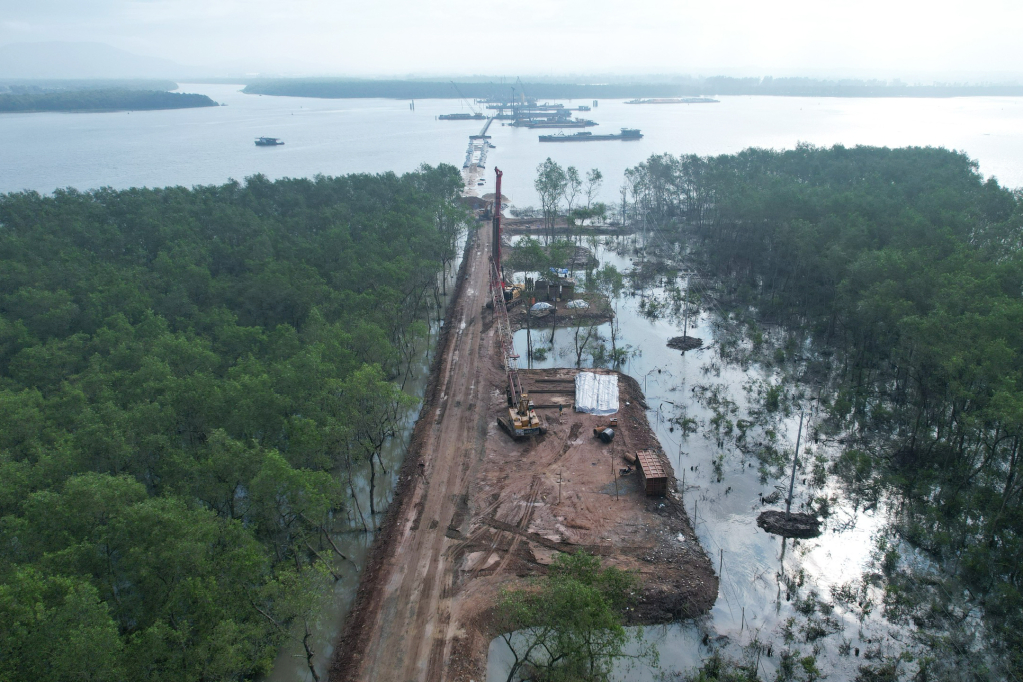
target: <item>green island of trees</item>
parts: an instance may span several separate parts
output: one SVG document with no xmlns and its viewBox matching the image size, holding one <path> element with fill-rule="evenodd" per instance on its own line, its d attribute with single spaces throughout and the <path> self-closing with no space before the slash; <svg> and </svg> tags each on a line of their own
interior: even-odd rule
<svg viewBox="0 0 1023 682">
<path fill-rule="evenodd" d="M 313 612 L 340 558 L 331 532 L 350 527 L 351 468 L 370 465 L 410 399 L 399 388 L 410 352 L 426 343 L 424 312 L 441 270 L 452 260 L 466 212 L 455 202 L 462 183 L 456 168 L 425 166 L 410 174 L 269 181 L 261 175 L 219 186 L 56 192 L 51 198 L 30 192 L 0 196 L 0 680 L 237 680 L 266 672 L 280 646 Z"/>
<path fill-rule="evenodd" d="M 720 157 L 658 155 L 627 172 L 631 221 L 642 223 L 716 282 L 725 325 L 742 324 L 747 331 L 733 349 L 752 348 L 753 359 L 783 368 L 795 383 L 812 387 L 804 406 L 822 414 L 815 437 L 844 443 L 831 471 L 866 505 L 891 498 L 895 535 L 928 553 L 948 578 L 948 585 L 917 579 L 899 560 L 897 541 L 881 547 L 885 617 L 918 628 L 931 651 L 946 650 L 979 675 L 1018 679 L 1023 669 L 1023 295 L 1023 192 L 1007 190 L 979 173 L 977 164 L 963 154 L 936 148 L 813 147 L 801 144 L 789 152 L 755 149 Z M 973 644 L 956 640 L 959 626 L 973 608 L 983 614 L 984 632 Z M 785 330 L 786 339 L 771 353 L 762 331 L 768 323 Z M 933 679 L 940 661 L 929 654 L 918 662 L 924 679 Z M 972 604 L 960 610 L 947 595 L 966 593 Z"/>
<path fill-rule="evenodd" d="M 111 111 L 133 111 L 190 108 L 218 106 L 216 102 L 203 94 L 169 92 L 154 90 L 140 90 L 124 88 L 106 89 L 84 89 L 0 94 L 0 113 Z"/>
</svg>

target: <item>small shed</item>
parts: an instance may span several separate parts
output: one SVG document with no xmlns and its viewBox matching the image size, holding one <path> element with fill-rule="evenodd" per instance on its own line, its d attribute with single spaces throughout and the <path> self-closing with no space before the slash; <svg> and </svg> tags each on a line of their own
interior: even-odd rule
<svg viewBox="0 0 1023 682">
<path fill-rule="evenodd" d="M 664 467 L 658 455 L 653 450 L 642 450 L 637 453 L 637 459 L 639 466 L 639 470 L 646 496 L 653 496 L 664 497 L 667 492 L 667 475 Z"/>
<path fill-rule="evenodd" d="M 576 281 L 570 278 L 559 278 L 539 279 L 534 284 L 534 295 L 539 300 L 561 300 L 567 298 L 572 298 L 575 294 Z"/>
</svg>

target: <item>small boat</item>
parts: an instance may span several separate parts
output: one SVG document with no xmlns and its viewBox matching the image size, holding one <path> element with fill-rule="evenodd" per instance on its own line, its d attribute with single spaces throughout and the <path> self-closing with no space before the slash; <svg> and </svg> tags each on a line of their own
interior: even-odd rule
<svg viewBox="0 0 1023 682">
<path fill-rule="evenodd" d="M 260 137 L 255 140 L 255 146 L 273 146 L 284 145 L 285 143 L 277 138 L 269 137 Z"/>
</svg>

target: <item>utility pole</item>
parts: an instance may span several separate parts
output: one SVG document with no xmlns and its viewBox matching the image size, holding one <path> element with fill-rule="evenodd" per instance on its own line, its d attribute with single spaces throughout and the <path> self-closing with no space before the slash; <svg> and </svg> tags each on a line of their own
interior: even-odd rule
<svg viewBox="0 0 1023 682">
<path fill-rule="evenodd" d="M 790 487 L 786 507 L 786 517 L 789 517 L 793 494 L 794 484 L 799 453 L 800 442 L 802 426 L 803 426 L 804 413 L 801 410 L 799 426 L 797 433 L 797 438 L 796 447 L 794 455 L 790 483 Z"/>
<path fill-rule="evenodd" d="M 559 477 L 558 483 L 559 485 L 559 497 L 558 502 L 559 506 L 561 504 L 562 494 L 562 472 L 560 469 L 558 473 Z"/>
</svg>

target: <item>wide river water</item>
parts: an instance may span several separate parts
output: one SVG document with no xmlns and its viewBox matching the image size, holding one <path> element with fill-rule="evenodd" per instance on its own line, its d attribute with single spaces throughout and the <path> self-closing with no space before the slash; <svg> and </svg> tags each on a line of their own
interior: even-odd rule
<svg viewBox="0 0 1023 682">
<path fill-rule="evenodd" d="M 421 163 L 462 165 L 469 135 L 479 131 L 480 121 L 438 121 L 436 115 L 467 110 L 456 100 L 420 100 L 411 111 L 407 100 L 331 100 L 243 95 L 238 85 L 182 85 L 182 91 L 204 93 L 227 107 L 148 112 L 0 114 L 0 193 L 28 189 L 48 193 L 55 189 L 212 184 L 260 173 L 271 178 L 412 170 Z M 979 162 L 981 171 L 1009 187 L 1023 186 L 1023 98 L 879 99 L 722 97 L 720 103 L 695 105 L 630 105 L 606 99 L 585 116 L 601 123 L 592 132 L 617 132 L 623 126 L 640 128 L 645 136 L 640 141 L 581 144 L 539 143 L 537 131 L 494 124 L 490 130 L 493 145 L 487 164 L 504 170 L 504 193 L 518 206 L 538 205 L 532 187 L 536 165 L 548 156 L 565 166 L 574 165 L 583 171 L 596 167 L 605 175 L 603 199 L 614 202 L 624 171 L 656 153 L 723 154 L 751 147 L 790 148 L 801 141 L 819 145 L 930 145 L 962 150 Z M 273 148 L 255 148 L 254 137 L 277 136 L 287 144 Z"/>
<path fill-rule="evenodd" d="M 0 114 L 0 192 L 31 190 L 46 193 L 53 189 L 213 184 L 261 173 L 271 178 L 409 171 L 422 163 L 462 165 L 469 136 L 482 126 L 478 121 L 439 121 L 436 115 L 467 110 L 455 100 L 400 101 L 392 100 L 323 100 L 243 95 L 237 85 L 183 85 L 183 91 L 204 93 L 226 106 L 191 110 L 81 114 Z M 826 600 L 834 587 L 857 580 L 868 564 L 884 519 L 883 507 L 866 511 L 841 502 L 823 537 L 786 548 L 754 526 L 760 495 L 772 492 L 779 480 L 761 483 L 756 466 L 726 444 L 707 437 L 717 395 L 735 402 L 738 417 L 752 407 L 744 386 L 776 379 L 769 368 L 741 368 L 719 359 L 709 313 L 698 320 L 695 332 L 709 344 L 705 350 L 683 354 L 665 348 L 665 340 L 681 333 L 674 321 L 644 317 L 635 297 L 620 300 L 623 342 L 640 351 L 625 368 L 647 391 L 651 422 L 685 482 L 686 505 L 708 554 L 724 563 L 719 600 L 710 614 L 697 622 L 646 631 L 660 645 L 662 668 L 691 668 L 707 651 L 704 636 L 738 655 L 753 633 L 779 650 L 785 644 L 778 631 L 795 612 L 793 604 L 814 589 Z M 981 172 L 1009 187 L 1023 187 L 1023 98 L 863 99 L 724 97 L 717 104 L 636 106 L 606 99 L 585 116 L 601 123 L 593 132 L 616 132 L 622 126 L 641 128 L 641 141 L 580 144 L 540 144 L 535 131 L 494 124 L 484 191 L 492 191 L 494 165 L 504 170 L 504 193 L 517 206 L 537 205 L 532 183 L 537 164 L 548 156 L 565 166 L 600 169 L 606 178 L 600 198 L 614 203 L 624 170 L 657 153 L 722 154 L 753 146 L 789 149 L 800 141 L 820 145 L 935 145 L 964 151 L 977 161 Z M 837 653 L 839 639 L 866 651 L 876 639 L 893 635 L 876 613 L 862 620 L 837 606 L 832 615 L 840 627 L 820 648 L 820 665 L 837 680 L 853 676 L 858 659 Z M 315 625 L 319 665 L 324 666 L 359 576 L 353 564 L 336 587 L 333 604 Z M 272 679 L 282 682 L 309 678 L 297 648 L 283 651 Z M 666 419 L 682 407 L 701 424 L 698 432 L 684 442 Z M 628 271 L 631 257 L 619 247 L 595 244 L 598 257 Z M 379 499 L 387 500 L 402 450 L 397 443 L 386 459 L 389 467 Z M 359 564 L 370 537 L 353 532 L 343 547 Z M 796 433 L 794 416 L 776 424 L 790 450 Z M 254 147 L 253 137 L 278 136 L 287 144 L 273 148 Z M 410 390 L 421 392 L 427 357 L 423 355 Z M 572 358 L 557 351 L 540 365 L 572 364 Z M 501 680 L 500 647 L 495 647 L 490 676 Z M 623 678 L 654 679 L 654 671 L 634 670 Z M 560 349 L 571 345 L 571 337 L 562 330 L 555 344 Z M 778 654 L 763 661 L 762 673 L 774 669 Z M 664 296 L 663 288 L 653 287 L 646 296 Z M 797 500 L 806 499 L 806 490 L 797 485 Z"/>
</svg>

